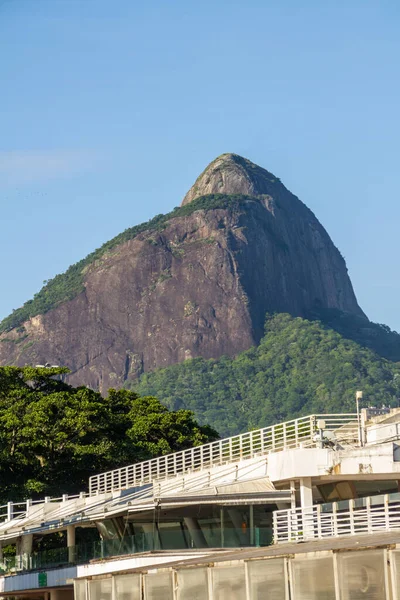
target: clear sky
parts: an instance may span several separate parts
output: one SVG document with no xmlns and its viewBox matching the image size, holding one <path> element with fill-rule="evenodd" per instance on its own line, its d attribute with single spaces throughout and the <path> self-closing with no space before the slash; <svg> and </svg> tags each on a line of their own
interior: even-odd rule
<svg viewBox="0 0 400 600">
<path fill-rule="evenodd" d="M 38 292 L 43 283 L 124 229 L 176 207 L 196 177 L 211 160 L 223 152 L 239 153 L 273 172 L 313 210 L 345 257 L 360 305 L 371 319 L 400 331 L 398 258 L 400 254 L 399 152 L 400 138 L 400 5 L 398 0 L 348 0 L 327 2 L 322 0 L 150 0 L 0 0 L 0 134 L 1 272 L 0 319 Z"/>
</svg>

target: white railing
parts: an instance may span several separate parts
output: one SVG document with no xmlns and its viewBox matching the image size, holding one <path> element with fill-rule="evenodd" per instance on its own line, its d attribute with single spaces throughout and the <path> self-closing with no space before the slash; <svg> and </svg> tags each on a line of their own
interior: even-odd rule
<svg viewBox="0 0 400 600">
<path fill-rule="evenodd" d="M 318 505 L 308 507 L 274 511 L 273 518 L 274 543 L 300 542 L 339 536 L 365 534 L 400 529 L 400 493 L 376 496 L 344 502 Z"/>
<path fill-rule="evenodd" d="M 79 498 L 84 498 L 89 495 L 83 491 L 80 494 L 72 495 L 65 494 L 60 497 L 45 497 L 44 499 L 36 500 L 29 499 L 21 502 L 9 502 L 6 504 L 0 506 L 0 524 L 15 519 L 22 519 L 26 517 L 31 507 L 35 507 L 42 504 L 53 503 L 60 503 Z"/>
<path fill-rule="evenodd" d="M 89 495 L 104 493 L 125 489 L 158 480 L 173 477 L 212 466 L 233 462 L 286 449 L 311 446 L 315 443 L 315 437 L 317 430 L 317 420 L 322 419 L 325 423 L 325 431 L 334 431 L 343 427 L 346 431 L 345 435 L 355 436 L 357 432 L 357 415 L 353 413 L 347 414 L 312 415 L 261 429 L 256 430 L 189 449 L 89 477 Z"/>
</svg>

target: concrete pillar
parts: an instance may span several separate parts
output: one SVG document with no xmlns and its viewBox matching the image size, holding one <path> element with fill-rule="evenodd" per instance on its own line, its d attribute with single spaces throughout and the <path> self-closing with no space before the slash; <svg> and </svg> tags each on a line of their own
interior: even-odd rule
<svg viewBox="0 0 400 600">
<path fill-rule="evenodd" d="M 302 508 L 313 506 L 312 486 L 311 479 L 312 478 L 309 477 L 300 479 L 300 502 Z"/>
<path fill-rule="evenodd" d="M 312 486 L 311 478 L 301 478 L 300 481 L 300 499 L 302 511 L 303 518 L 302 519 L 302 526 L 304 539 L 312 539 L 315 537 L 314 524 L 314 519 L 312 505 L 313 505 Z"/>
<path fill-rule="evenodd" d="M 203 533 L 197 519 L 189 517 L 185 517 L 184 522 L 191 536 L 196 548 L 207 548 L 207 543 Z"/>
<path fill-rule="evenodd" d="M 18 538 L 16 546 L 16 553 L 19 558 L 21 567 L 28 568 L 30 567 L 30 561 L 32 552 L 33 536 L 32 534 L 28 534 L 22 536 Z"/>
<path fill-rule="evenodd" d="M 32 534 L 28 534 L 22 536 L 18 538 L 17 547 L 17 554 L 31 554 L 32 552 L 33 536 Z"/>
<path fill-rule="evenodd" d="M 290 483 L 291 501 L 291 509 L 295 509 L 296 507 L 296 484 L 294 480 L 291 480 Z"/>
<path fill-rule="evenodd" d="M 67 537 L 68 557 L 68 561 L 69 563 L 73 563 L 75 562 L 76 554 L 75 543 L 76 545 L 75 526 L 73 525 L 68 525 L 67 528 Z"/>
</svg>

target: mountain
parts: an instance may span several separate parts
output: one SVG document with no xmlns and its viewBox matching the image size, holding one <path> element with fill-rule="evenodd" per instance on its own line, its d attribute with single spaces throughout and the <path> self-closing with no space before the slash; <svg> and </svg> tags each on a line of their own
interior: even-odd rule
<svg viewBox="0 0 400 600">
<path fill-rule="evenodd" d="M 235 154 L 223 154 L 209 165 L 186 195 L 180 207 L 165 215 L 159 215 L 149 222 L 127 230 L 60 275 L 49 281 L 35 297 L 2 321 L 0 328 L 0 363 L 17 365 L 50 363 L 68 366 L 72 372 L 68 380 L 74 385 L 83 384 L 105 391 L 145 372 L 197 357 L 208 359 L 235 355 L 258 343 L 263 336 L 265 313 L 285 312 L 295 316 L 307 316 L 311 311 L 334 310 L 368 321 L 358 305 L 343 258 L 314 214 L 271 173 Z"/>
</svg>

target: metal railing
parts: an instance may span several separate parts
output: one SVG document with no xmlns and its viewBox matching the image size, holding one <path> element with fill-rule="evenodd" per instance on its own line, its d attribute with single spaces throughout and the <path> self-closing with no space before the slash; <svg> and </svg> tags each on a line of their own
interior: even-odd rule
<svg viewBox="0 0 400 600">
<path fill-rule="evenodd" d="M 274 543 L 300 542 L 331 537 L 345 536 L 395 530 L 400 529 L 400 493 L 396 493 L 353 500 L 343 501 L 300 508 L 284 510 L 278 510 L 273 513 L 273 527 Z"/>
<path fill-rule="evenodd" d="M 72 495 L 65 494 L 60 497 L 45 497 L 44 499 L 34 500 L 30 499 L 19 502 L 9 502 L 6 504 L 0 506 L 0 524 L 3 522 L 7 522 L 16 519 L 22 519 L 26 517 L 30 509 L 39 505 L 50 503 L 60 503 L 79 498 L 84 498 L 89 495 L 85 492 L 81 492 L 80 494 Z"/>
<path fill-rule="evenodd" d="M 189 449 L 103 473 L 92 476 L 89 480 L 89 495 L 109 492 L 128 488 L 158 480 L 168 478 L 209 467 L 237 461 L 286 449 L 311 446 L 315 443 L 315 435 L 317 431 L 317 421 L 322 418 L 325 423 L 325 431 L 334 431 L 340 428 L 345 429 L 345 435 L 357 433 L 357 415 L 353 413 L 347 414 L 312 415 L 216 441 L 211 443 Z"/>
</svg>

